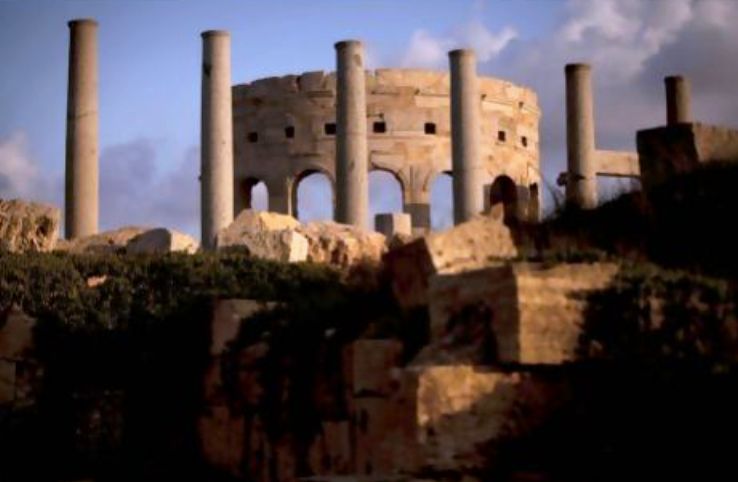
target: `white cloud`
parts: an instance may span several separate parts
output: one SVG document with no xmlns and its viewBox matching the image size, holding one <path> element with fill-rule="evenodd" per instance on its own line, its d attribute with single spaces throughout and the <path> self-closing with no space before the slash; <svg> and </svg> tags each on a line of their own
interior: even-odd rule
<svg viewBox="0 0 738 482">
<path fill-rule="evenodd" d="M 23 131 L 16 131 L 6 138 L 0 140 L 0 198 L 22 198 L 34 200 L 48 200 L 47 184 L 40 174 L 41 170 L 35 159 L 29 153 L 27 137 Z"/>
<path fill-rule="evenodd" d="M 416 30 L 411 37 L 409 45 L 402 59 L 402 65 L 408 67 L 441 68 L 446 66 L 448 62 L 447 57 L 449 51 L 458 48 L 474 48 L 479 62 L 487 62 L 498 56 L 518 35 L 517 31 L 511 26 L 504 27 L 497 33 L 493 33 L 481 22 L 474 20 L 456 30 L 451 36 L 435 36 L 423 29 Z"/>
<path fill-rule="evenodd" d="M 642 71 L 647 61 L 676 39 L 679 33 L 694 18 L 693 7 L 695 0 L 570 0 L 567 4 L 568 17 L 555 34 L 548 48 L 555 51 L 567 52 L 571 58 L 586 59 L 598 66 L 608 78 L 617 81 L 632 79 Z"/>
<path fill-rule="evenodd" d="M 433 36 L 425 30 L 420 29 L 415 31 L 411 38 L 409 46 L 403 58 L 402 63 L 403 66 L 422 67 L 432 68 L 441 67 L 447 60 L 447 52 L 452 49 L 453 40 L 446 38 L 437 38 Z"/>
<path fill-rule="evenodd" d="M 475 21 L 468 25 L 465 36 L 467 44 L 476 51 L 478 61 L 483 62 L 487 62 L 491 60 L 501 53 L 508 45 L 512 41 L 519 37 L 517 30 L 510 26 L 505 26 L 501 31 L 496 34 L 490 32 L 481 22 Z"/>
</svg>

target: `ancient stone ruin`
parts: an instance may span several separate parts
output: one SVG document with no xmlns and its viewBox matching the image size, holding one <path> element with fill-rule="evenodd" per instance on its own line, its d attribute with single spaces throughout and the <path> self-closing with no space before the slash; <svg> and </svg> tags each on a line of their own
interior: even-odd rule
<svg viewBox="0 0 738 482">
<path fill-rule="evenodd" d="M 103 254 L 149 255 L 182 252 L 182 258 L 157 256 L 152 259 L 201 261 L 188 255 L 201 250 L 221 252 L 203 262 L 238 253 L 228 270 L 260 258 L 279 262 L 226 281 L 247 284 L 274 271 L 305 268 L 308 286 L 314 265 L 329 265 L 327 279 L 377 288 L 394 312 L 381 315 L 405 322 L 418 316 L 423 323 L 398 329 L 382 317 L 351 326 L 364 315 L 355 308 L 317 335 L 303 326 L 291 327 L 279 290 L 291 283 L 282 279 L 262 300 L 210 290 L 207 279 L 191 290 L 207 300 L 207 312 L 195 321 L 199 344 L 209 344 L 205 354 L 185 360 L 197 379 L 186 395 L 201 402 L 185 421 L 198 460 L 224 477 L 268 481 L 484 481 L 504 445 L 535 433 L 561 406 L 581 395 L 576 389 L 599 380 L 603 347 L 585 338 L 593 320 L 617 311 L 608 303 L 631 287 L 618 262 L 545 259 L 546 245 L 558 239 L 541 227 L 540 113 L 536 92 L 504 80 L 477 75 L 475 53 L 466 49 L 449 51 L 449 72 L 399 69 L 366 70 L 362 43 L 352 39 L 335 43 L 336 72 L 315 71 L 232 85 L 230 33 L 214 29 L 202 33 L 201 165 L 201 242 L 169 229 L 129 226 L 98 234 L 97 23 L 93 20 L 70 21 L 70 45 L 66 164 L 65 237 L 58 242 L 59 211 L 51 206 L 0 200 L 0 250 L 9 252 L 64 251 L 71 255 Z M 598 149 L 595 138 L 592 68 L 585 63 L 566 65 L 567 170 L 559 179 L 576 214 L 592 213 L 598 205 L 597 176 L 639 178 L 645 189 L 710 162 L 738 161 L 738 131 L 692 121 L 688 81 L 682 77 L 666 77 L 667 125 L 637 132 L 637 153 Z M 0 313 L 0 408 L 10 414 L 38 403 L 46 372 L 34 329 L 41 323 L 14 305 Z M 317 171 L 328 176 L 334 191 L 334 221 L 301 224 L 297 219 L 297 187 L 305 177 Z M 370 230 L 368 176 L 373 169 L 391 173 L 402 186 L 403 213 L 379 213 Z M 443 174 L 453 176 L 454 228 L 430 233 L 430 193 L 432 181 Z M 123 290 L 125 276 L 94 273 L 94 264 L 81 263 L 86 271 L 75 288 L 103 320 L 96 303 Z M 694 318 L 736 322 L 729 302 L 702 296 L 687 282 L 678 285 L 680 300 Z M 664 292 L 634 290 L 632 310 L 621 316 L 650 321 L 646 330 L 658 331 L 668 317 Z M 108 396 L 93 393 L 82 417 L 88 425 L 120 429 L 125 396 L 115 393 L 115 404 L 103 410 L 94 401 Z M 177 298 L 179 285 L 197 269 L 188 264 L 173 282 L 159 265 L 157 275 L 168 282 L 167 302 Z M 263 181 L 268 189 L 268 212 L 253 211 L 252 188 Z M 550 480 L 523 471 L 510 480 Z M 296 333 L 309 336 L 310 350 L 285 350 L 305 343 Z M 724 330 L 731 344 L 738 338 L 734 323 Z M 123 295 L 114 302 L 132 303 Z"/>
</svg>

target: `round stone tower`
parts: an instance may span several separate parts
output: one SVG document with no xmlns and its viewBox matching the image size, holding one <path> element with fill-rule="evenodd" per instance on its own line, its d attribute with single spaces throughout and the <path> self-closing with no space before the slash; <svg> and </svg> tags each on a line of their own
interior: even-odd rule
<svg viewBox="0 0 738 482">
<path fill-rule="evenodd" d="M 331 181 L 335 194 L 336 104 L 336 74 L 319 71 L 301 74 L 261 79 L 248 84 L 236 85 L 233 89 L 234 143 L 234 199 L 236 212 L 251 207 L 251 188 L 262 180 L 267 187 L 270 211 L 296 215 L 296 196 L 298 183 L 307 175 L 317 172 L 324 173 Z M 450 76 L 447 72 L 399 69 L 380 69 L 366 72 L 368 171 L 383 170 L 394 175 L 402 188 L 403 210 L 411 215 L 414 229 L 421 230 L 430 228 L 430 192 L 435 177 L 452 173 Z M 496 203 L 513 204 L 516 216 L 536 220 L 540 211 L 538 197 L 540 183 L 539 126 L 540 113 L 536 94 L 531 90 L 500 79 L 479 76 L 478 81 L 478 100 L 481 129 L 479 147 L 484 179 L 477 185 L 485 185 L 485 206 Z"/>
</svg>

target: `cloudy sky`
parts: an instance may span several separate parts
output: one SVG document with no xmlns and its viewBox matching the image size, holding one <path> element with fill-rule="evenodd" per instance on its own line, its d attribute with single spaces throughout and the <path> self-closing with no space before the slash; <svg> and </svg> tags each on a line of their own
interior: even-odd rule
<svg viewBox="0 0 738 482">
<path fill-rule="evenodd" d="M 693 82 L 693 112 L 698 121 L 738 125 L 738 0 L 159 0 L 0 0 L 0 57 L 4 60 L 0 85 L 0 198 L 20 197 L 50 202 L 62 207 L 68 39 L 68 19 L 94 16 L 99 22 L 100 75 L 101 229 L 131 224 L 164 225 L 199 235 L 199 171 L 200 31 L 217 28 L 232 31 L 233 83 L 247 82 L 260 77 L 334 68 L 334 41 L 357 37 L 366 43 L 369 67 L 400 67 L 447 68 L 447 50 L 468 46 L 477 50 L 480 74 L 501 77 L 536 89 L 543 112 L 541 160 L 546 181 L 551 187 L 565 163 L 563 66 L 568 62 L 586 61 L 594 66 L 598 148 L 635 150 L 635 130 L 664 124 L 663 76 L 676 73 L 687 75 Z M 301 212 L 310 217 L 326 216 L 327 187 L 317 178 L 307 178 L 301 186 Z M 398 189 L 379 174 L 371 178 L 372 206 L 375 211 L 399 210 Z M 441 181 L 434 189 L 434 223 L 449 222 L 449 183 Z M 610 192 L 628 187 L 608 185 Z"/>
</svg>

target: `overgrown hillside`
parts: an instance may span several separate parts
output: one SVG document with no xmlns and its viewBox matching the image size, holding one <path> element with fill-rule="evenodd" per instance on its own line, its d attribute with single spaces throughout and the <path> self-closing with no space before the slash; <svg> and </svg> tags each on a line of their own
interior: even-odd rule
<svg viewBox="0 0 738 482">
<path fill-rule="evenodd" d="M 646 192 L 637 192 L 625 194 L 591 211 L 564 210 L 546 223 L 543 228 L 544 236 L 551 236 L 547 248 L 554 250 L 598 248 L 612 254 L 656 263 L 666 267 L 682 268 L 694 272 L 735 279 L 738 275 L 738 230 L 733 228 L 732 222 L 738 209 L 738 197 L 736 191 L 738 184 L 738 164 L 709 164 L 689 174 L 676 177 Z"/>
</svg>

